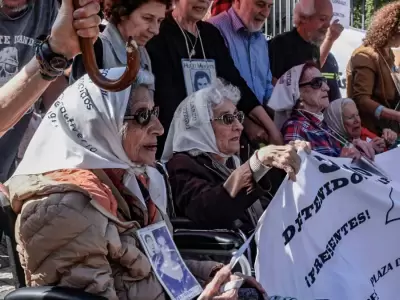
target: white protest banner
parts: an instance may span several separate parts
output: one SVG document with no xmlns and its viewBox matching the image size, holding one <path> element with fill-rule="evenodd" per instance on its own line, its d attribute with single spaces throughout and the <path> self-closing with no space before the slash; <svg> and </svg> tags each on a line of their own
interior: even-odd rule
<svg viewBox="0 0 400 300">
<path fill-rule="evenodd" d="M 398 299 L 400 294 L 400 240 L 398 236 L 400 229 L 400 189 L 397 183 L 374 175 L 368 171 L 351 165 L 349 159 L 328 157 L 314 152 L 309 155 L 301 153 L 303 162 L 295 183 L 286 178 L 266 211 L 260 219 L 260 228 L 256 235 L 258 250 L 256 261 L 256 277 L 272 299 L 308 300 L 381 300 Z M 385 170 L 384 160 L 398 166 L 399 149 L 385 153 L 386 158 L 377 164 Z"/>
<path fill-rule="evenodd" d="M 350 26 L 350 0 L 331 0 L 333 7 L 333 16 L 332 20 L 334 20 L 338 19 L 340 24 L 347 28 Z"/>
</svg>

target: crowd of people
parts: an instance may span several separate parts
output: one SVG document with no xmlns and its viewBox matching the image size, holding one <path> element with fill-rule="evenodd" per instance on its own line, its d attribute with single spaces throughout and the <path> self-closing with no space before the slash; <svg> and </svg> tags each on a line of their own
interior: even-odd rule
<svg viewBox="0 0 400 300">
<path fill-rule="evenodd" d="M 333 8 L 330 0 L 301 0 L 296 3 L 293 15 L 294 28 L 268 41 L 262 31 L 273 4 L 273 0 L 214 0 L 129 0 L 79 1 L 82 8 L 74 9 L 72 0 L 0 0 L 1 39 L 0 50 L 0 184 L 18 218 L 15 230 L 19 255 L 28 286 L 56 285 L 76 288 L 111 299 L 167 299 L 168 295 L 135 233 L 162 221 L 172 234 L 170 202 L 177 216 L 184 217 L 204 229 L 239 229 L 248 234 L 253 233 L 259 219 L 287 174 L 290 180 L 295 180 L 301 163 L 298 151 L 315 151 L 328 156 L 369 159 L 397 145 L 400 119 L 400 78 L 392 48 L 400 46 L 400 1 L 391 2 L 376 12 L 362 44 L 349 58 L 347 71 L 347 99 L 339 91 L 337 63 L 330 49 L 342 32 L 343 26 L 333 19 Z M 237 299 L 239 289 L 221 290 L 222 285 L 241 276 L 261 293 L 266 293 L 253 277 L 231 274 L 231 269 L 222 262 L 185 259 L 185 264 L 204 289 L 198 299 Z M 119 78 L 127 66 L 126 43 L 133 37 L 140 56 L 140 69 L 134 82 L 126 89 L 117 92 L 107 91 L 95 85 L 87 72 L 78 37 L 92 39 L 97 65 L 109 79 Z"/>
</svg>

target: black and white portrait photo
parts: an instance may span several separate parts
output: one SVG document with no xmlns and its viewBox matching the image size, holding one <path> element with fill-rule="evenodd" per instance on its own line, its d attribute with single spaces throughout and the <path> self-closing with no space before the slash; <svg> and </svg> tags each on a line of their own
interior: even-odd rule
<svg viewBox="0 0 400 300">
<path fill-rule="evenodd" d="M 198 91 L 210 85 L 211 83 L 211 78 L 209 72 L 201 70 L 198 70 L 194 72 L 193 79 L 194 92 Z"/>
<path fill-rule="evenodd" d="M 157 245 L 157 244 L 152 233 L 149 233 L 144 236 L 145 243 L 149 253 L 149 257 L 153 262 L 158 263 L 158 262 L 161 258 L 160 249 Z"/>
<path fill-rule="evenodd" d="M 211 59 L 196 59 L 194 60 L 182 59 L 182 65 L 183 71 L 186 90 L 188 95 L 198 91 L 207 87 L 213 83 L 216 79 L 216 72 L 215 61 Z"/>
<path fill-rule="evenodd" d="M 154 270 L 158 278 L 172 299 L 181 300 L 191 299 L 201 293 L 201 287 L 195 278 L 191 273 L 185 264 L 176 247 L 166 225 L 162 226 L 156 224 L 138 231 L 141 240 Z M 153 230 L 148 229 L 153 227 Z"/>
</svg>

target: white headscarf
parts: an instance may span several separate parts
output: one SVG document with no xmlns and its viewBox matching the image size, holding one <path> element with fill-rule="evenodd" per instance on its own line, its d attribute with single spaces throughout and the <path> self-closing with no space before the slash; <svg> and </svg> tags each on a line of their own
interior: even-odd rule
<svg viewBox="0 0 400 300">
<path fill-rule="evenodd" d="M 329 128 L 343 137 L 347 137 L 348 135 L 346 130 L 344 126 L 343 117 L 343 108 L 345 104 L 350 103 L 354 103 L 353 99 L 347 98 L 342 98 L 333 101 L 329 104 L 328 108 L 325 110 L 324 115 L 324 119 Z"/>
<path fill-rule="evenodd" d="M 270 99 L 268 102 L 268 106 L 275 111 L 274 121 L 277 127 L 281 129 L 284 123 L 290 116 L 293 109 L 300 97 L 299 83 L 304 64 L 293 67 L 289 70 L 280 77 L 276 84 L 274 88 Z"/>
<path fill-rule="evenodd" d="M 222 83 L 220 80 L 218 80 L 210 86 L 194 93 L 189 96 L 180 104 L 175 112 L 167 137 L 161 161 L 166 162 L 172 157 L 174 152 L 186 152 L 211 153 L 219 155 L 221 157 L 227 158 L 228 156 L 220 152 L 217 146 L 215 135 L 211 122 L 213 115 L 212 104 L 218 105 L 228 98 L 236 105 L 240 98 L 240 91 L 235 87 L 231 85 Z M 239 158 L 234 157 L 236 164 Z"/>
<path fill-rule="evenodd" d="M 127 170 L 123 179 L 124 185 L 145 204 L 135 174 L 146 172 L 150 179 L 149 192 L 154 203 L 165 213 L 167 205 L 166 189 L 163 177 L 155 168 L 134 163 L 130 160 L 123 149 L 121 132 L 123 125 L 123 120 L 131 93 L 132 88 L 136 88 L 140 84 L 154 84 L 154 75 L 141 69 L 134 85 L 120 92 L 110 92 L 102 90 L 93 83 L 87 74 L 65 90 L 48 111 L 31 141 L 22 160 L 13 176 L 33 174 L 40 174 L 56 170 L 77 168 L 84 169 L 108 169 L 115 168 Z M 102 74 L 111 79 L 118 79 L 126 68 L 103 69 Z"/>
</svg>

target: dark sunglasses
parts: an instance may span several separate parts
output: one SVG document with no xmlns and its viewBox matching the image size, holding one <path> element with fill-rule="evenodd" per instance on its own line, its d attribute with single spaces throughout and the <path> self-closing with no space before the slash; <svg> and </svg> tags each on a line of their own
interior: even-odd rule
<svg viewBox="0 0 400 300">
<path fill-rule="evenodd" d="M 226 125 L 230 125 L 234 123 L 235 119 L 236 119 L 242 124 L 244 120 L 245 114 L 241 111 L 238 112 L 233 114 L 227 113 L 217 118 L 215 118 L 212 120 L 222 121 L 222 123 Z"/>
<path fill-rule="evenodd" d="M 309 86 L 313 89 L 320 89 L 322 87 L 323 83 L 327 83 L 327 79 L 324 77 L 316 77 L 311 80 L 311 81 L 299 84 L 299 87 Z"/>
<path fill-rule="evenodd" d="M 139 109 L 136 113 L 131 116 L 126 116 L 125 115 L 124 120 L 132 120 L 136 121 L 139 125 L 144 126 L 148 125 L 150 122 L 152 116 L 155 116 L 157 119 L 159 115 L 159 107 L 155 107 L 152 109 L 148 109 L 142 108 L 144 109 Z"/>
</svg>

